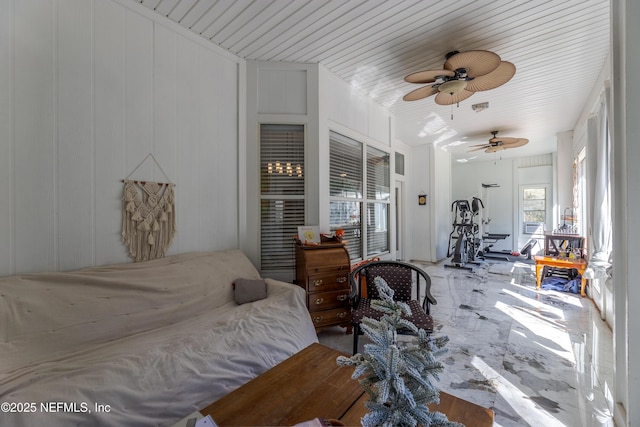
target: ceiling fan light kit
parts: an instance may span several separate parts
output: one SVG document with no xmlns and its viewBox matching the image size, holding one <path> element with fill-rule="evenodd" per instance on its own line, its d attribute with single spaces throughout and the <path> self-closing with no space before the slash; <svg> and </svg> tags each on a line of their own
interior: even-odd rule
<svg viewBox="0 0 640 427">
<path fill-rule="evenodd" d="M 406 82 L 427 85 L 410 92 L 402 98 L 406 101 L 413 101 L 436 95 L 435 102 L 440 105 L 449 105 L 457 103 L 471 96 L 477 91 L 489 90 L 501 86 L 510 80 L 515 74 L 516 69 L 512 63 L 501 60 L 500 56 L 490 51 L 478 50 L 463 52 L 454 51 L 447 54 L 442 70 L 426 70 L 410 74 L 405 77 Z"/>
<path fill-rule="evenodd" d="M 457 94 L 466 88 L 467 82 L 463 80 L 450 80 L 443 83 L 438 87 L 438 91 L 446 93 L 453 95 Z"/>
</svg>

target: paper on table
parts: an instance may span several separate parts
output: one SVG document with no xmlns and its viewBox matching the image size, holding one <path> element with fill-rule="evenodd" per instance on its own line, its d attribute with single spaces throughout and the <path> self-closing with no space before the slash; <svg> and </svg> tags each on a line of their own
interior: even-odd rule
<svg viewBox="0 0 640 427">
<path fill-rule="evenodd" d="M 216 423 L 213 420 L 210 415 L 207 415 L 207 416 L 197 421 L 196 426 L 197 427 L 218 427 Z"/>
<path fill-rule="evenodd" d="M 183 418 L 183 419 L 174 424 L 172 427 L 187 427 L 188 425 L 189 420 L 194 419 L 198 420 L 202 418 L 203 417 L 201 413 L 197 411 L 196 411 Z"/>
</svg>

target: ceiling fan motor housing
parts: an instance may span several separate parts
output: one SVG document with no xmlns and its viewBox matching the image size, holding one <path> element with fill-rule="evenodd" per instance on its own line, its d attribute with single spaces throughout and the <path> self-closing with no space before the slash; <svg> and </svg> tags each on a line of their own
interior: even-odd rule
<svg viewBox="0 0 640 427">
<path fill-rule="evenodd" d="M 455 70 L 455 77 L 451 78 L 461 80 L 463 79 L 467 81 L 473 80 L 473 77 L 468 76 L 466 68 L 459 68 Z"/>
</svg>

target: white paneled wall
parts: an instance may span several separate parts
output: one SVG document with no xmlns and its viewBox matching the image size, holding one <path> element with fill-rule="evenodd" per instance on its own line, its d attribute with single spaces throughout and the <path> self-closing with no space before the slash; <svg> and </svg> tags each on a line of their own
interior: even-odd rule
<svg viewBox="0 0 640 427">
<path fill-rule="evenodd" d="M 13 132 L 13 86 L 13 61 L 4 59 L 9 58 L 13 59 L 13 38 L 5 35 L 14 33 L 13 5 L 9 2 L 0 3 L 0 272 L 8 272 L 12 270 L 13 260 L 14 219 L 13 212 L 13 163 L 14 155 Z"/>
<path fill-rule="evenodd" d="M 452 169 L 451 165 L 452 161 L 450 154 L 446 151 L 433 145 L 431 153 L 430 174 L 430 194 L 431 200 L 430 204 L 433 226 L 433 230 L 430 236 L 432 244 L 435 243 L 435 247 L 432 251 L 431 258 L 432 261 L 438 261 L 447 257 L 448 249 L 448 239 L 452 230 L 451 201 L 452 183 L 451 181 Z M 412 195 L 415 201 L 417 195 Z"/>
<path fill-rule="evenodd" d="M 41 1 L 7 0 L 0 2 L 0 220 L 0 276 L 26 272 L 73 269 L 87 266 L 129 261 L 126 249 L 120 240 L 122 181 L 151 152 L 176 187 L 177 234 L 169 253 L 177 253 L 238 247 L 238 151 L 239 71 L 244 61 L 205 43 L 192 34 L 131 1 L 131 5 L 112 0 L 75 0 Z M 167 180 L 150 157 L 130 178 L 163 181 Z"/>
<path fill-rule="evenodd" d="M 411 153 L 405 160 L 409 167 L 410 173 L 408 181 L 408 191 L 405 197 L 405 206 L 407 206 L 407 228 L 408 232 L 406 236 L 407 242 L 407 251 L 406 258 L 410 260 L 427 261 L 436 261 L 434 250 L 436 235 L 433 230 L 433 214 L 434 201 L 431 192 L 432 172 L 430 167 L 433 163 L 431 160 L 435 153 L 426 143 L 412 148 Z M 416 200 L 419 194 L 427 194 L 427 205 L 419 205 Z"/>
<path fill-rule="evenodd" d="M 363 137 L 368 139 L 368 142 L 379 143 L 387 147 L 391 146 L 390 124 L 391 114 L 365 94 L 359 88 L 344 81 L 329 72 L 323 72 L 322 76 L 326 81 L 326 87 L 330 90 L 326 93 L 327 105 L 327 119 L 335 123 L 357 132 L 357 134 L 346 135 L 360 141 Z"/>
<path fill-rule="evenodd" d="M 50 268 L 56 264 L 57 246 L 53 236 L 57 233 L 56 190 L 56 133 L 57 129 L 56 116 L 56 40 L 54 36 L 56 12 L 52 2 L 31 2 L 13 1 L 15 38 L 12 51 L 14 67 L 13 72 L 13 142 L 12 146 L 13 158 L 12 170 L 13 176 L 13 223 L 14 235 L 12 252 L 15 268 L 19 271 Z"/>
</svg>

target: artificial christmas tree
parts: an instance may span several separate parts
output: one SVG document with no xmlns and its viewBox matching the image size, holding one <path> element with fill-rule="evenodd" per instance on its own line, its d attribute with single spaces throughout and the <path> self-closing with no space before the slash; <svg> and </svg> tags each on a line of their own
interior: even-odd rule
<svg viewBox="0 0 640 427">
<path fill-rule="evenodd" d="M 356 367 L 351 378 L 358 379 L 370 398 L 366 405 L 370 411 L 361 420 L 363 426 L 383 426 L 388 427 L 420 425 L 426 427 L 458 427 L 464 425 L 449 421 L 445 415 L 439 412 L 430 412 L 427 404 L 439 402 L 439 389 L 435 383 L 439 378 L 437 374 L 443 370 L 443 365 L 436 359 L 445 351 L 444 347 L 448 341 L 448 337 L 430 338 L 424 329 L 419 329 L 412 323 L 402 318 L 402 314 L 410 314 L 410 308 L 406 303 L 393 300 L 393 291 L 381 277 L 375 277 L 374 282 L 381 298 L 371 302 L 371 308 L 384 313 L 380 320 L 364 318 L 361 324 L 361 329 L 373 342 L 364 345 L 365 354 L 356 354 L 350 357 L 341 356 L 336 360 L 339 365 Z M 408 330 L 417 335 L 417 343 L 404 346 L 398 344 L 398 330 Z"/>
</svg>

